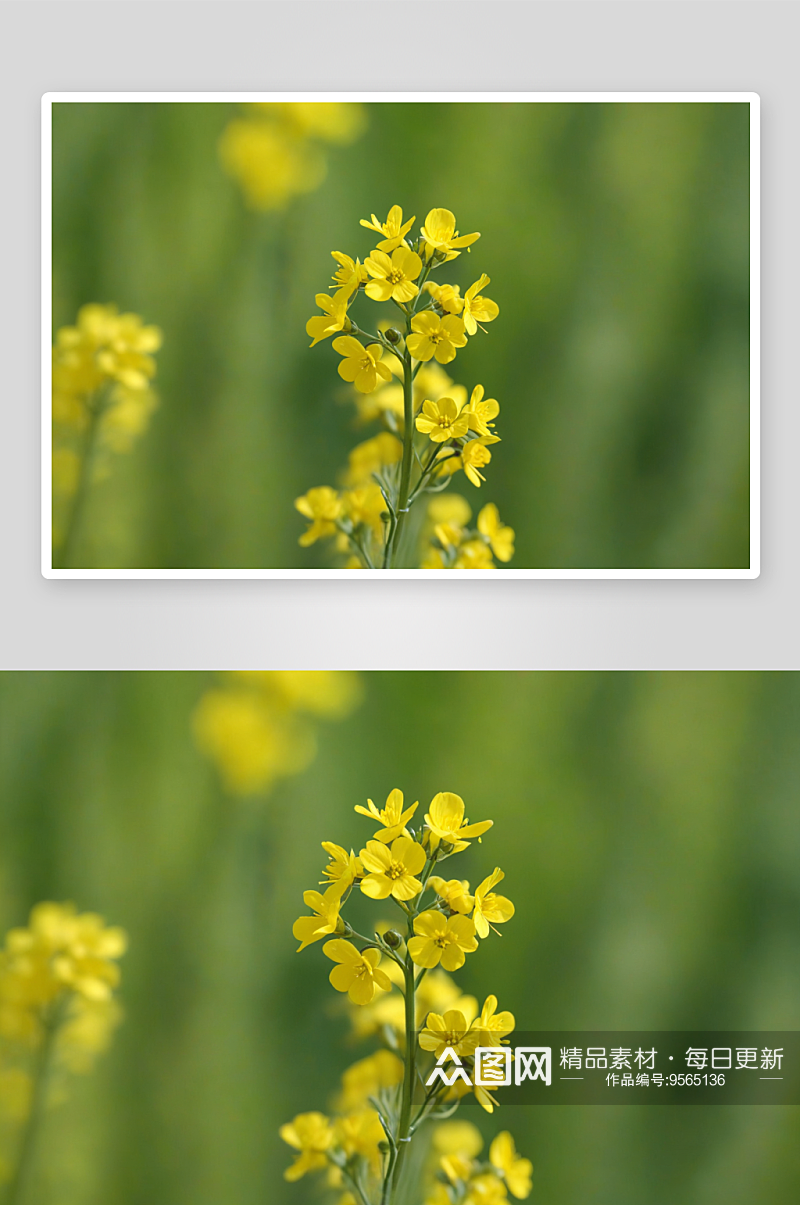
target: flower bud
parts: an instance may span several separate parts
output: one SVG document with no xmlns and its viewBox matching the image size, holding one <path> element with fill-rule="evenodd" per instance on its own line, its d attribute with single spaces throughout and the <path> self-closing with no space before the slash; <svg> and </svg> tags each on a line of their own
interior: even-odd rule
<svg viewBox="0 0 800 1205">
<path fill-rule="evenodd" d="M 388 342 L 395 345 L 399 343 L 401 339 L 401 334 L 395 327 L 389 327 L 385 332 L 385 336 Z"/>
<path fill-rule="evenodd" d="M 402 938 L 394 929 L 388 929 L 383 936 L 384 942 L 391 948 L 396 948 L 400 945 Z"/>
</svg>

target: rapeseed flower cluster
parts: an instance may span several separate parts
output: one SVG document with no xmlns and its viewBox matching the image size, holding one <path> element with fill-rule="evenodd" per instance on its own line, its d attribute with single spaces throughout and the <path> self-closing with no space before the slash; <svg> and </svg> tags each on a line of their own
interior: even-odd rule
<svg viewBox="0 0 800 1205">
<path fill-rule="evenodd" d="M 90 482 L 107 474 L 112 454 L 128 452 L 147 427 L 158 400 L 150 385 L 156 373 L 155 354 L 163 343 L 160 328 L 144 324 L 140 316 L 132 313 L 119 313 L 115 305 L 88 304 L 80 309 L 75 325 L 59 328 L 52 354 L 52 429 L 53 539 L 55 548 L 65 546 L 73 533 L 83 496 Z"/>
<path fill-rule="evenodd" d="M 345 102 L 265 102 L 246 104 L 242 115 L 231 120 L 224 130 L 219 143 L 220 159 L 226 171 L 240 185 L 248 208 L 258 211 L 283 210 L 294 197 L 317 190 L 328 172 L 325 145 L 346 145 L 356 140 L 366 127 L 365 111 L 360 104 Z"/>
<path fill-rule="evenodd" d="M 32 1135 L 42 1106 L 63 1099 L 68 1074 L 90 1072 L 96 1057 L 106 1049 L 122 1015 L 114 994 L 121 980 L 117 960 L 124 954 L 128 940 L 123 929 L 107 926 L 96 913 L 78 913 L 73 905 L 44 902 L 33 907 L 27 926 L 10 930 L 0 953 L 0 1126 L 4 1144 L 17 1155 L 0 1155 L 0 1174 L 17 1185 L 25 1170 L 20 1162 L 29 1155 Z"/>
<path fill-rule="evenodd" d="M 315 720 L 343 720 L 360 702 L 362 690 L 358 674 L 345 671 L 233 671 L 224 675 L 220 684 L 207 690 L 200 699 L 193 716 L 193 729 L 197 744 L 216 766 L 226 790 L 235 795 L 245 796 L 268 791 L 278 779 L 302 772 L 313 759 L 316 752 Z"/>
<path fill-rule="evenodd" d="M 490 1114 L 498 1103 L 486 1089 L 457 1080 L 453 1086 L 429 1078 L 434 1064 L 448 1049 L 456 1053 L 471 1080 L 476 1048 L 504 1046 L 516 1023 L 512 1013 L 498 1010 L 498 999 L 490 993 L 483 1002 L 462 992 L 451 977 L 494 931 L 514 916 L 513 902 L 496 890 L 505 876 L 498 866 L 473 888 L 468 881 L 438 873 L 446 860 L 466 850 L 492 827 L 492 820 L 469 821 L 463 799 L 453 792 L 438 792 L 422 816 L 418 801 L 408 805 L 401 790 L 394 789 L 380 808 L 371 799 L 354 809 L 372 823 L 372 832 L 358 852 L 330 841 L 321 842 L 326 858 L 318 885 L 303 894 L 307 910 L 292 927 L 299 952 L 318 942 L 330 963 L 329 982 L 346 999 L 357 1038 L 380 1037 L 384 1045 L 352 1065 L 344 1074 L 330 1113 L 304 1112 L 279 1129 L 282 1137 L 297 1153 L 285 1177 L 294 1181 L 310 1171 L 326 1172 L 328 1185 L 342 1193 L 338 1205 L 393 1205 L 401 1198 L 423 1200 L 423 1188 L 412 1194 L 403 1180 L 409 1146 L 424 1124 L 435 1123 L 432 1138 L 436 1159 L 429 1172 L 424 1205 L 498 1205 L 509 1196 L 524 1199 L 531 1190 L 531 1163 L 517 1155 L 511 1135 L 503 1131 L 491 1143 L 488 1161 L 478 1158 L 484 1141 L 472 1124 L 447 1121 L 469 1091 Z M 370 937 L 358 932 L 342 913 L 354 893 L 376 902 L 391 901 L 399 914 L 397 927 L 381 919 Z"/>
<path fill-rule="evenodd" d="M 470 249 L 481 234 L 459 235 L 454 214 L 446 209 L 431 209 L 415 238 L 411 233 L 416 217 L 406 218 L 397 204 L 382 222 L 374 214 L 360 224 L 381 238 L 363 261 L 340 251 L 331 252 L 336 266 L 329 291 L 316 294 L 319 312 L 305 326 L 313 346 L 330 338 L 339 358 L 338 375 L 351 386 L 359 424 L 378 423 L 382 430 L 353 449 L 339 487 L 317 486 L 295 500 L 295 507 L 310 522 L 298 541 L 304 548 L 321 539 L 331 539 L 348 568 L 382 569 L 411 565 L 426 569 L 493 569 L 513 556 L 514 531 L 501 522 L 496 507 L 484 507 L 474 533 L 460 523 L 458 541 L 443 541 L 434 532 L 421 553 L 410 543 L 407 518 L 414 504 L 442 493 L 460 471 L 475 488 L 481 488 L 498 436 L 494 426 L 501 407 L 478 383 L 469 391 L 445 372 L 467 341 L 499 316 L 499 305 L 484 293 L 492 281 L 484 272 L 461 293 L 460 285 L 434 281 L 432 274 Z M 397 312 L 396 324 L 382 315 L 374 325 L 375 334 L 359 326 L 353 315 L 353 305 L 361 294 L 379 305 L 392 304 Z"/>
</svg>

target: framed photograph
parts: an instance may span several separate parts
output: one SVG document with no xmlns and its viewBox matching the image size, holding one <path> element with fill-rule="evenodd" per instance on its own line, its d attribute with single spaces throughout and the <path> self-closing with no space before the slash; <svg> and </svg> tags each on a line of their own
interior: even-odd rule
<svg viewBox="0 0 800 1205">
<path fill-rule="evenodd" d="M 751 93 L 341 93 L 49 93 L 42 100 L 42 573 L 49 578 L 460 578 L 755 578 L 759 569 L 759 99 Z"/>
</svg>

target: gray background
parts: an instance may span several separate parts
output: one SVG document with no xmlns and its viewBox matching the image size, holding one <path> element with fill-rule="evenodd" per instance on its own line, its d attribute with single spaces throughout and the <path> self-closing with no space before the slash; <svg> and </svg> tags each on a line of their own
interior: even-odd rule
<svg viewBox="0 0 800 1205">
<path fill-rule="evenodd" d="M 0 316 L 5 401 L 0 482 L 4 580 L 0 668 L 380 667 L 385 668 L 645 667 L 790 668 L 798 666 L 797 472 L 798 182 L 799 95 L 796 83 L 797 7 L 796 3 L 429 3 L 3 3 L 0 7 L 3 179 L 0 201 L 4 248 Z M 762 99 L 762 575 L 756 581 L 714 582 L 341 581 L 46 581 L 40 576 L 39 367 L 39 99 L 45 91 L 128 90 L 345 90 L 755 90 Z M 435 60 L 399 49 L 392 34 L 401 22 L 417 25 L 423 46 L 442 38 Z"/>
</svg>

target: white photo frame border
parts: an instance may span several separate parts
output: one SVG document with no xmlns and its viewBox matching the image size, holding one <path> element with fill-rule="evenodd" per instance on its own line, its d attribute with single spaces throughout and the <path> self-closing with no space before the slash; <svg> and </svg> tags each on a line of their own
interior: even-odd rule
<svg viewBox="0 0 800 1205">
<path fill-rule="evenodd" d="M 759 578 L 760 569 L 760 96 L 752 92 L 258 92 L 48 92 L 42 96 L 41 309 L 42 432 L 41 443 L 41 573 L 45 579 L 261 580 L 280 579 L 464 579 L 599 580 L 735 580 Z M 714 569 L 630 569 L 503 568 L 501 573 L 491 570 L 366 569 L 358 571 L 337 568 L 199 569 L 59 569 L 52 566 L 52 443 L 51 439 L 52 291 L 52 105 L 58 103 L 220 103 L 261 101 L 398 103 L 748 103 L 750 115 L 750 563 L 748 568 Z"/>
</svg>

